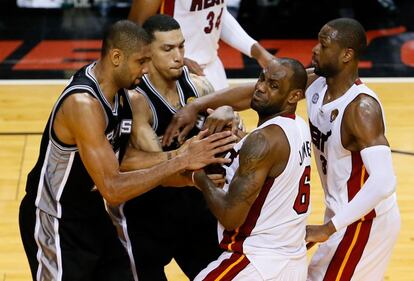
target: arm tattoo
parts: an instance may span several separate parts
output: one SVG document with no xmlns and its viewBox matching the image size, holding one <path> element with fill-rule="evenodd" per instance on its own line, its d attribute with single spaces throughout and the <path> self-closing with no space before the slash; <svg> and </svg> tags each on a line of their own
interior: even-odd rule
<svg viewBox="0 0 414 281">
<path fill-rule="evenodd" d="M 194 84 L 195 85 L 200 97 L 207 95 L 214 92 L 214 88 L 210 82 L 205 77 L 199 76 L 192 74 L 191 77 Z"/>
<path fill-rule="evenodd" d="M 203 78 L 201 79 L 202 83 L 202 87 L 203 91 L 202 96 L 208 95 L 209 94 L 215 91 L 214 90 L 214 89 L 212 85 L 206 78 Z"/>
<path fill-rule="evenodd" d="M 271 147 L 265 136 L 260 131 L 256 131 L 247 138 L 240 151 L 240 166 L 233 179 L 227 192 L 222 189 L 215 186 L 208 178 L 204 172 L 196 175 L 196 179 L 197 185 L 201 188 L 211 211 L 225 227 L 227 229 L 234 229 L 242 224 L 246 219 L 249 210 L 261 189 L 263 179 L 257 176 L 256 170 L 261 169 L 263 164 L 265 164 Z"/>
<path fill-rule="evenodd" d="M 239 167 L 232 181 L 230 189 L 234 188 L 234 192 L 232 192 L 231 204 L 238 204 L 242 202 L 250 202 L 253 196 L 257 193 L 257 189 L 261 187 L 254 176 L 257 168 L 270 152 L 270 145 L 264 134 L 259 131 L 256 131 L 247 138 L 240 151 L 240 162 Z"/>
</svg>

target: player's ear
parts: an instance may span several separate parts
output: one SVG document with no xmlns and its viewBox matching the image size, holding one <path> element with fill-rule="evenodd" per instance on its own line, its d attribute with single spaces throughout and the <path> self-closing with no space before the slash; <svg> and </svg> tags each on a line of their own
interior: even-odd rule
<svg viewBox="0 0 414 281">
<path fill-rule="evenodd" d="M 305 97 L 304 95 L 304 91 L 301 89 L 292 89 L 289 94 L 288 102 L 293 104 L 298 102 Z"/>
<path fill-rule="evenodd" d="M 113 65 L 115 66 L 119 66 L 121 63 L 123 57 L 123 53 L 122 52 L 120 49 L 114 48 L 115 49 L 111 49 L 109 53 L 110 59 Z"/>
<path fill-rule="evenodd" d="M 352 60 L 355 56 L 355 50 L 351 48 L 347 48 L 344 50 L 343 57 L 343 62 L 348 62 Z"/>
</svg>

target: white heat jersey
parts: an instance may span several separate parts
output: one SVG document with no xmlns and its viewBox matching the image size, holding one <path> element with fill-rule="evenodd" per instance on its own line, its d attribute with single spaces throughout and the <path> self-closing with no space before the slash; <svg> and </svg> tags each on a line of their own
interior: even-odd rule
<svg viewBox="0 0 414 281">
<path fill-rule="evenodd" d="M 344 95 L 335 100 L 323 105 L 324 96 L 327 90 L 326 78 L 320 77 L 310 85 L 306 92 L 306 96 L 308 113 L 315 158 L 325 195 L 326 210 L 325 213 L 325 222 L 327 222 L 351 200 L 361 188 L 364 183 L 369 176 L 363 164 L 361 157 L 360 152 L 351 152 L 343 147 L 341 139 L 341 125 L 344 112 L 349 104 L 361 93 L 371 96 L 381 105 L 379 100 L 375 93 L 358 79 Z M 365 219 L 372 218 L 384 213 L 392 207 L 396 201 L 395 193 L 380 203 L 370 213 L 365 216 Z M 383 122 L 385 128 L 385 117 L 382 109 Z"/>
<path fill-rule="evenodd" d="M 305 121 L 300 116 L 291 115 L 276 117 L 266 122 L 253 131 L 258 130 L 270 125 L 277 125 L 282 128 L 289 142 L 290 148 L 290 155 L 287 165 L 282 173 L 277 178 L 267 178 L 257 198 L 251 207 L 244 223 L 234 231 L 226 231 L 223 226 L 219 224 L 218 228 L 220 247 L 225 250 L 246 255 L 248 259 L 265 280 L 273 280 L 274 276 L 279 276 L 285 265 L 293 260 L 302 260 L 306 257 L 305 236 L 305 230 L 307 218 L 310 211 L 309 205 L 310 185 L 310 166 L 311 144 L 309 129 Z M 239 152 L 246 138 L 245 136 L 225 157 L 234 158 L 229 167 L 225 165 L 226 173 L 226 181 L 225 190 L 229 190 L 229 184 L 239 166 Z"/>
<path fill-rule="evenodd" d="M 222 26 L 221 22 L 224 15 L 228 13 L 226 9 L 225 0 L 164 0 L 160 12 L 174 17 L 180 25 L 185 39 L 185 56 L 196 61 L 201 65 L 213 63 L 217 58 L 217 52 Z"/>
</svg>

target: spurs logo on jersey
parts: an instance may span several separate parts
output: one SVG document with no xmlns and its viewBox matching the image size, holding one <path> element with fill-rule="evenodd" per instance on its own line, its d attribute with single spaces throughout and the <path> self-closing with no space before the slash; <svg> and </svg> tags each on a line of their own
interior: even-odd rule
<svg viewBox="0 0 414 281">
<path fill-rule="evenodd" d="M 120 134 L 130 134 L 131 132 L 132 124 L 132 120 L 130 119 L 125 119 L 121 121 L 121 126 L 120 124 L 121 129 L 120 130 Z"/>
<path fill-rule="evenodd" d="M 128 134 L 127 135 L 131 134 L 132 126 L 132 119 L 123 119 L 118 125 L 116 129 L 106 134 L 108 141 L 112 144 L 114 144 L 117 138 L 124 134 Z"/>
</svg>

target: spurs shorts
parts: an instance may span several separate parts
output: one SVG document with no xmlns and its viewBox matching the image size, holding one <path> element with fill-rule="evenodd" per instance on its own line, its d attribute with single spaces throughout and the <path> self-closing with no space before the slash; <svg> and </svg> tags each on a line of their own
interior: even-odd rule
<svg viewBox="0 0 414 281">
<path fill-rule="evenodd" d="M 26 195 L 20 205 L 19 220 L 21 237 L 31 270 L 33 280 L 46 281 L 116 281 L 120 280 L 133 281 L 133 277 L 129 259 L 126 252 L 118 238 L 116 231 L 109 217 L 103 209 L 102 216 L 86 219 L 59 219 L 48 214 L 37 208 L 34 203 L 34 199 Z"/>
<path fill-rule="evenodd" d="M 308 271 L 308 281 L 333 281 L 337 280 L 346 281 L 350 280 L 355 281 L 379 281 L 384 279 L 384 275 L 394 246 L 396 242 L 400 227 L 400 217 L 398 207 L 396 203 L 389 211 L 371 220 L 358 221 L 339 231 L 333 235 L 325 242 L 320 245 L 311 260 Z"/>
</svg>

